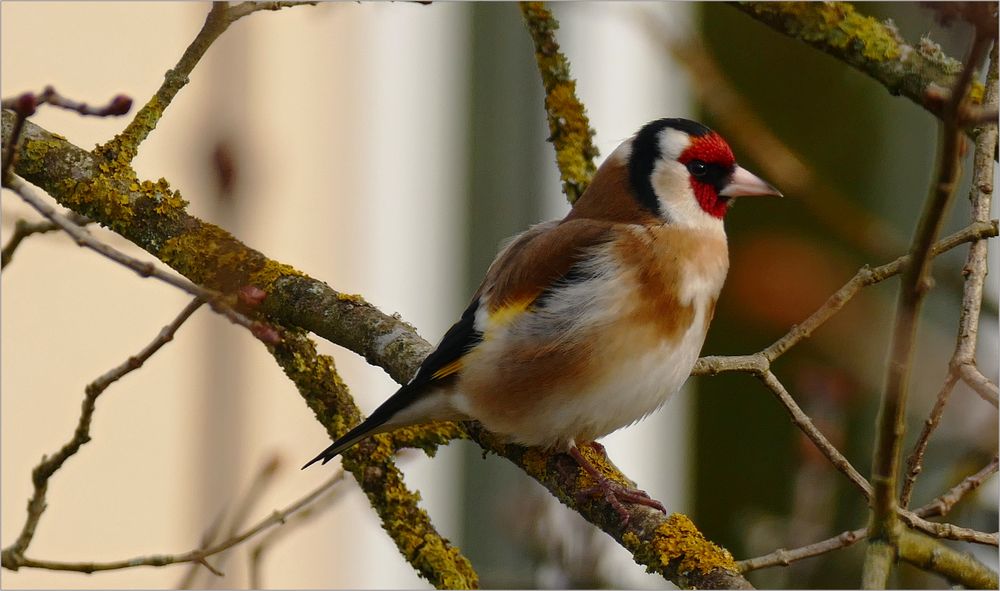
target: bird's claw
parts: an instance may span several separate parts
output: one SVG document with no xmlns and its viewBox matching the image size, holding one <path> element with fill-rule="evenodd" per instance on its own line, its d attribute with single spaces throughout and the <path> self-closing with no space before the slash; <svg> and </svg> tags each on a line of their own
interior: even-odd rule
<svg viewBox="0 0 1000 591">
<path fill-rule="evenodd" d="M 585 471 L 591 476 L 595 484 L 580 490 L 576 492 L 577 501 L 581 502 L 590 497 L 601 496 L 613 507 L 620 517 L 623 528 L 628 526 L 630 519 L 630 514 L 622 501 L 651 507 L 666 514 L 666 509 L 660 502 L 653 499 L 644 491 L 621 484 L 610 479 L 593 466 L 575 447 L 570 449 L 570 454 Z M 598 450 L 603 453 L 603 446 Z"/>
<path fill-rule="evenodd" d="M 658 501 L 652 498 L 644 491 L 624 486 L 605 477 L 601 477 L 596 485 L 577 491 L 576 495 L 578 502 L 585 501 L 588 497 L 601 496 L 613 507 L 620 517 L 623 527 L 627 527 L 631 517 L 628 510 L 624 505 L 622 501 L 651 507 L 666 514 L 666 508 Z"/>
</svg>

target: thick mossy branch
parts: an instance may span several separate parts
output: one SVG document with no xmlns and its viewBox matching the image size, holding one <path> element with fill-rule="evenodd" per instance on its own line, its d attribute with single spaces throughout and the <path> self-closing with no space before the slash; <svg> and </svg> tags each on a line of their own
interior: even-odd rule
<svg viewBox="0 0 1000 591">
<path fill-rule="evenodd" d="M 952 88 L 962 70 L 962 63 L 944 54 L 938 45 L 925 38 L 915 45 L 908 44 L 892 25 L 859 13 L 851 4 L 842 2 L 740 2 L 735 5 L 744 12 L 778 31 L 808 44 L 843 61 L 883 84 L 891 94 L 904 96 L 926 108 L 926 92 L 931 85 L 943 88 Z M 970 97 L 977 102 L 982 100 L 984 87 L 977 82 L 970 90 Z"/>
<path fill-rule="evenodd" d="M 589 475 L 567 454 L 553 453 L 506 443 L 476 423 L 466 423 L 469 437 L 485 449 L 509 460 L 539 482 L 563 503 L 606 532 L 632 553 L 636 562 L 683 588 L 722 589 L 749 589 L 753 587 L 740 574 L 730 553 L 707 540 L 686 516 L 678 514 L 668 516 L 648 507 L 628 504 L 629 516 L 628 527 L 623 529 L 617 511 L 601 497 L 591 497 L 582 500 L 577 497 L 578 493 L 592 485 Z M 587 447 L 583 452 L 611 480 L 633 486 L 633 482 L 606 458 L 598 454 L 590 454 Z"/>
<path fill-rule="evenodd" d="M 537 66 L 541 76 L 545 92 L 545 106 L 550 133 L 549 139 L 555 147 L 557 163 L 565 195 L 572 205 L 586 188 L 596 170 L 594 160 L 599 154 L 593 143 L 594 132 L 590 125 L 582 103 L 576 95 L 576 83 L 569 73 L 569 62 L 561 52 L 554 33 L 559 24 L 542 2 L 521 2 L 520 7 L 524 21 L 534 43 Z"/>
<path fill-rule="evenodd" d="M 47 191 L 56 201 L 121 234 L 199 284 L 231 294 L 243 286 L 254 285 L 268 294 L 258 310 L 285 326 L 302 328 L 364 356 L 370 363 L 386 370 L 397 382 L 406 383 L 432 347 L 411 326 L 376 309 L 359 296 L 345 294 L 253 250 L 222 229 L 187 214 L 184 200 L 163 181 L 139 181 L 124 156 L 102 148 L 92 154 L 28 121 L 25 125 L 15 172 Z M 498 443 L 493 436 L 474 424 L 468 425 L 469 435 L 483 447 L 509 459 L 542 483 L 565 503 L 631 549 L 637 561 L 679 585 L 706 588 L 747 588 L 750 584 L 737 574 L 729 554 L 706 541 L 693 528 L 669 526 L 667 517 L 646 507 L 633 507 L 628 531 L 621 531 L 616 511 L 601 498 L 578 503 L 574 494 L 585 486 L 570 456 Z M 406 557 L 435 582 L 445 586 L 472 586 L 475 575 L 465 571 L 456 549 L 436 540 L 423 511 L 399 492 L 405 490 L 399 471 L 386 460 L 394 448 L 417 447 L 431 451 L 442 442 L 464 436 L 464 426 L 442 423 L 380 435 L 345 455 L 345 467 L 354 472 Z M 332 437 L 342 433 L 361 418 L 328 358 L 317 355 L 311 341 L 291 330 L 272 352 Z M 8 111 L 3 112 L 3 136 L 8 137 L 15 117 Z M 602 463 L 613 478 L 628 480 L 615 467 Z M 567 481 L 560 471 L 577 474 Z M 675 541 L 691 534 L 690 542 Z"/>
<path fill-rule="evenodd" d="M 380 434 L 345 452 L 342 464 L 356 479 L 381 519 L 383 527 L 394 541 L 406 560 L 425 578 L 437 588 L 452 589 L 469 589 L 478 587 L 478 577 L 467 558 L 437 532 L 427 513 L 418 506 L 419 494 L 408 491 L 403 479 L 403 475 L 393 461 L 395 450 L 391 437 Z M 336 371 L 332 357 L 319 355 L 310 339 L 300 331 L 287 331 L 281 343 L 269 347 L 271 353 L 288 376 L 296 385 L 305 400 L 334 440 L 361 420 L 361 414 Z"/>
</svg>

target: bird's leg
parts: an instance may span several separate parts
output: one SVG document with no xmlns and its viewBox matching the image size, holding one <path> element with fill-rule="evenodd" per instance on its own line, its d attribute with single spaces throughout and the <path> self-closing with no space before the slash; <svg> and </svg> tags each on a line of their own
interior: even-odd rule
<svg viewBox="0 0 1000 591">
<path fill-rule="evenodd" d="M 613 481 L 606 476 L 584 456 L 577 446 L 573 444 L 568 451 L 569 455 L 575 459 L 578 465 L 586 471 L 595 482 L 593 486 L 581 490 L 577 492 L 578 499 L 582 497 L 600 495 L 604 497 L 618 513 L 622 521 L 623 526 L 627 526 L 630 516 L 622 501 L 649 506 L 666 514 L 666 508 L 659 502 L 653 499 L 644 491 L 626 486 L 620 483 Z M 605 450 L 600 444 L 591 443 L 595 450 L 606 458 Z"/>
</svg>

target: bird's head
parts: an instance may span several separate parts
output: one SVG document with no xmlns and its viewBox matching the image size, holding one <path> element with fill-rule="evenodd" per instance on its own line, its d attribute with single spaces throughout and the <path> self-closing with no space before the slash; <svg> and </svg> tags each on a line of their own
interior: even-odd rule
<svg viewBox="0 0 1000 591">
<path fill-rule="evenodd" d="M 645 216 L 651 215 L 669 223 L 698 226 L 719 224 L 734 198 L 746 196 L 782 195 L 777 189 L 737 164 L 730 147 L 720 135 L 700 123 L 681 118 L 665 118 L 648 123 L 616 149 L 597 173 L 589 190 L 578 201 L 575 208 L 611 213 L 609 203 L 617 201 L 616 210 L 632 210 Z M 628 193 L 627 202 L 621 193 Z"/>
</svg>

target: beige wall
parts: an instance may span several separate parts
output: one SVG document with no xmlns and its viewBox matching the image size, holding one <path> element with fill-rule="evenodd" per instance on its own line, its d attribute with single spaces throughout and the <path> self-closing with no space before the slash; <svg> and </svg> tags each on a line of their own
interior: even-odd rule
<svg viewBox="0 0 1000 591">
<path fill-rule="evenodd" d="M 442 333 L 459 303 L 454 297 L 462 210 L 456 205 L 464 180 L 450 163 L 463 122 L 463 95 L 450 89 L 464 85 L 462 7 L 340 4 L 253 15 L 235 26 L 211 49 L 140 154 L 135 166 L 142 178 L 167 178 L 191 201 L 190 212 L 228 228 L 251 245 L 345 291 L 362 293 L 386 312 L 399 312 L 427 336 Z M 243 331 L 203 309 L 149 365 L 111 387 L 99 401 L 92 441 L 52 479 L 49 506 L 28 555 L 46 559 L 99 561 L 191 549 L 214 516 L 245 488 L 260 464 L 276 452 L 284 468 L 252 512 L 255 520 L 303 495 L 333 472 L 333 466 L 301 472 L 297 466 L 328 443 L 326 435 L 263 348 Z M 187 301 L 175 290 L 112 265 L 55 234 L 27 241 L 3 274 L 2 544 L 12 543 L 23 522 L 31 465 L 69 439 L 86 383 L 141 348 Z M 202 23 L 208 4 L 119 4 L 3 3 L 3 96 L 52 84 L 67 95 L 96 103 L 121 91 L 141 101 L 154 91 Z M 263 583 L 281 587 L 384 586 L 426 587 L 399 556 L 351 481 L 347 497 L 334 509 L 274 548 L 267 560 Z M 29 570 L 2 574 L 4 587 L 160 587 L 176 585 L 185 567 L 136 569 L 88 576 Z M 443 531 L 454 530 L 453 492 L 427 481 L 446 481 L 451 464 L 447 453 L 439 460 L 418 459 L 407 471 Z M 392 381 L 351 354 L 322 342 L 321 349 L 336 356 L 342 372 L 366 412 L 393 391 Z M 85 119 L 44 108 L 34 120 L 85 148 L 107 139 L 124 125 L 125 119 Z M 211 146 L 222 135 L 235 141 L 241 182 L 234 207 L 220 206 L 208 171 Z M 227 561 L 225 581 L 202 578 L 197 584 L 245 585 L 245 563 L 236 555 Z M 12 193 L 3 195 L 4 239 L 18 217 L 33 217 Z M 138 250 L 102 230 L 98 235 L 133 253 Z M 405 95 L 406 109 L 378 102 Z"/>
</svg>

